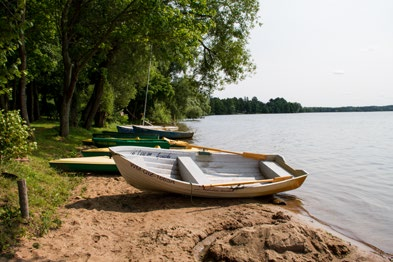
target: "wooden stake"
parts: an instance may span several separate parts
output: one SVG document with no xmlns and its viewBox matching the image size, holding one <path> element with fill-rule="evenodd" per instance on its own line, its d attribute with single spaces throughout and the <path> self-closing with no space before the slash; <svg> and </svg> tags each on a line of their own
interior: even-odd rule
<svg viewBox="0 0 393 262">
<path fill-rule="evenodd" d="M 23 218 L 28 219 L 29 217 L 29 216 L 28 197 L 27 192 L 26 180 L 24 179 L 17 181 L 18 186 L 19 200 L 22 217 Z"/>
</svg>

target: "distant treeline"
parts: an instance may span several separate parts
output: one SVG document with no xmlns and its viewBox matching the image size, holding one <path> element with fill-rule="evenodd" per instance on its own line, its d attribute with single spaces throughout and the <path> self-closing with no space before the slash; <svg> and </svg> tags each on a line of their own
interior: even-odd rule
<svg viewBox="0 0 393 262">
<path fill-rule="evenodd" d="M 351 106 L 341 107 L 305 107 L 303 108 L 303 112 L 362 112 L 383 111 L 393 111 L 393 105 L 389 105 L 385 106 L 369 106 L 355 107 Z"/>
<path fill-rule="evenodd" d="M 254 96 L 250 101 L 247 97 L 243 98 L 230 98 L 222 99 L 214 97 L 210 99 L 211 115 L 237 114 L 247 114 L 270 113 L 297 113 L 302 112 L 302 107 L 300 103 L 296 103 L 288 102 L 283 98 L 279 98 L 271 99 L 266 103 L 261 102 Z"/>
<path fill-rule="evenodd" d="M 290 113 L 313 112 L 354 112 L 389 111 L 393 111 L 393 105 L 381 106 L 369 106 L 355 107 L 351 106 L 341 107 L 303 107 L 300 103 L 287 101 L 283 98 L 270 99 L 267 103 L 260 102 L 255 96 L 250 100 L 248 97 L 240 98 L 235 97 L 222 99 L 215 97 L 210 98 L 211 115 L 241 114 L 252 114 L 275 113 Z"/>
</svg>

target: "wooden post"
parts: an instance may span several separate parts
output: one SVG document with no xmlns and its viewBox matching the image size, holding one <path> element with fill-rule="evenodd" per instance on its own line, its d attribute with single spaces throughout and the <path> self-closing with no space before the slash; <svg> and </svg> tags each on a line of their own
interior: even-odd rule
<svg viewBox="0 0 393 262">
<path fill-rule="evenodd" d="M 28 197 L 27 192 L 26 180 L 24 179 L 17 181 L 18 185 L 19 200 L 22 217 L 23 218 L 28 219 L 29 217 L 29 216 Z"/>
</svg>

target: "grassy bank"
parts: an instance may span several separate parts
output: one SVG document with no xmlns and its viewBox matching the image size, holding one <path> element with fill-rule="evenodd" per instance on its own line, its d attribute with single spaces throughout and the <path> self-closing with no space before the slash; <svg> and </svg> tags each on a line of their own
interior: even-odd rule
<svg viewBox="0 0 393 262">
<path fill-rule="evenodd" d="M 62 138 L 58 136 L 59 130 L 57 122 L 40 121 L 31 125 L 35 130 L 35 137 L 39 148 L 28 157 L 28 161 L 10 161 L 1 163 L 0 186 L 0 254 L 3 256 L 12 256 L 12 246 L 17 245 L 19 239 L 23 236 L 41 236 L 50 230 L 61 226 L 61 218 L 56 213 L 57 207 L 61 206 L 68 198 L 72 190 L 82 179 L 81 175 L 73 173 L 60 173 L 50 167 L 48 161 L 54 159 L 66 157 L 74 157 L 79 156 L 82 145 L 82 140 L 91 137 L 92 133 L 99 131 L 96 129 L 88 131 L 80 128 L 71 128 L 70 135 L 66 138 Z M 30 218 L 27 220 L 22 219 L 20 215 L 17 182 L 19 179 L 25 179 L 28 189 L 28 198 L 29 202 Z"/>
</svg>

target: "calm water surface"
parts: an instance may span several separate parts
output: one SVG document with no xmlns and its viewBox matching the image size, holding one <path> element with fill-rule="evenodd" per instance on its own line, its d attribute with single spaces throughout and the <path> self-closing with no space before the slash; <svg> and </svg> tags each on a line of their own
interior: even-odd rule
<svg viewBox="0 0 393 262">
<path fill-rule="evenodd" d="M 286 161 L 295 168 L 304 169 L 310 174 L 302 187 L 287 193 L 296 197 L 299 204 L 310 214 L 339 232 L 352 238 L 372 245 L 389 253 L 393 253 L 393 182 L 393 112 L 371 112 L 367 113 L 320 113 L 210 116 L 198 121 L 186 121 L 187 126 L 195 132 L 193 143 L 207 146 L 236 151 L 248 151 L 262 153 L 277 153 L 285 157 Z"/>
</svg>

